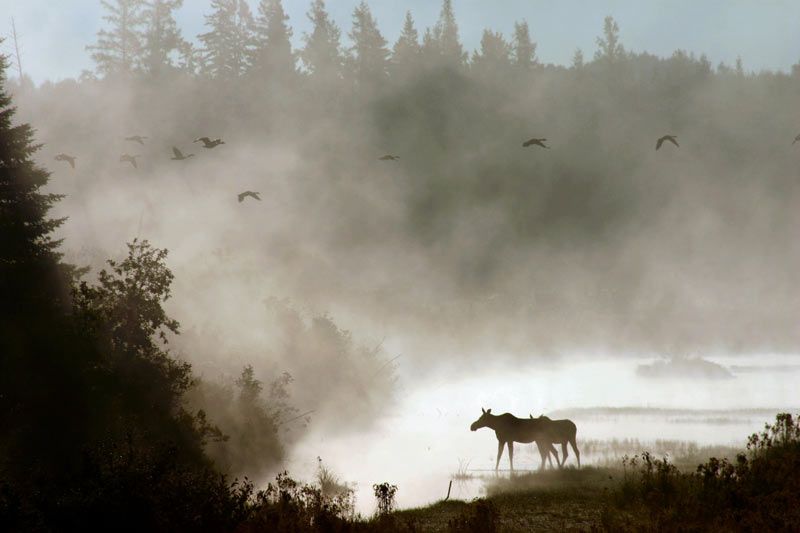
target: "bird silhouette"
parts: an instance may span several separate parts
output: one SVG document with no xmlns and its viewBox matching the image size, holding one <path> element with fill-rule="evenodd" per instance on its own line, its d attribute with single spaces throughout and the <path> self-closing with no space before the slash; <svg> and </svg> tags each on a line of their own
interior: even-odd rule
<svg viewBox="0 0 800 533">
<path fill-rule="evenodd" d="M 201 137 L 192 141 L 195 143 L 202 142 L 204 148 L 211 149 L 217 146 L 226 143 L 219 138 L 213 140 L 208 137 Z"/>
<path fill-rule="evenodd" d="M 255 199 L 256 200 L 261 201 L 260 197 L 259 196 L 259 192 L 250 191 L 246 191 L 237 195 L 239 203 L 243 202 L 246 197 L 251 197 Z"/>
<path fill-rule="evenodd" d="M 176 147 L 172 147 L 172 149 L 174 156 L 170 159 L 179 161 L 184 160 L 190 158 L 194 156 L 194 154 L 189 154 L 185 155 Z"/>
<path fill-rule="evenodd" d="M 664 136 L 660 138 L 657 140 L 656 149 L 657 150 L 660 148 L 665 141 L 668 141 L 672 143 L 677 147 L 679 147 L 676 136 L 674 135 L 664 135 Z"/>
<path fill-rule="evenodd" d="M 792 144 L 794 145 L 795 143 L 800 142 L 800 134 L 798 134 L 795 138 Z"/>
<path fill-rule="evenodd" d="M 140 157 L 140 155 L 130 155 L 126 153 L 126 154 L 121 155 L 119 159 L 120 162 L 127 162 L 131 163 L 134 168 L 138 168 L 138 166 L 136 160 L 137 157 Z"/>
<path fill-rule="evenodd" d="M 532 145 L 536 145 L 547 149 L 551 149 L 543 143 L 548 140 L 545 138 L 532 138 L 527 141 L 526 141 L 521 145 L 524 147 L 528 147 Z"/>
<path fill-rule="evenodd" d="M 380 157 L 379 160 L 384 161 L 395 161 L 400 159 L 400 157 L 394 155 L 388 154 Z"/>
<path fill-rule="evenodd" d="M 144 140 L 148 139 L 149 138 L 145 136 L 135 135 L 133 136 L 125 137 L 124 141 L 125 140 L 139 143 L 141 145 L 145 145 Z"/>
<path fill-rule="evenodd" d="M 60 153 L 53 158 L 57 161 L 67 161 L 74 170 L 75 167 L 75 160 L 78 159 L 74 156 L 69 155 L 64 153 Z"/>
</svg>

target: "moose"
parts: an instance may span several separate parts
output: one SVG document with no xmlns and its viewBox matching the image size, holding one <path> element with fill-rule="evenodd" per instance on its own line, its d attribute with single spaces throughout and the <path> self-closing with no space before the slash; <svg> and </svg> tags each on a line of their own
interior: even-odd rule
<svg viewBox="0 0 800 533">
<path fill-rule="evenodd" d="M 548 458 L 552 469 L 551 454 L 555 456 L 559 467 L 563 466 L 567 455 L 566 443 L 571 443 L 580 468 L 580 456 L 576 443 L 576 427 L 574 423 L 568 420 L 552 420 L 546 417 L 522 419 L 508 413 L 497 415 L 491 414 L 491 409 L 482 409 L 482 416 L 470 425 L 471 432 L 486 427 L 494 430 L 498 441 L 498 452 L 495 470 L 497 472 L 504 448 L 507 444 L 511 472 L 513 472 L 513 442 L 528 443 L 536 442 L 541 458 L 540 470 L 544 470 Z M 563 461 L 559 461 L 558 453 L 553 445 L 554 443 L 561 444 L 564 457 Z"/>
</svg>

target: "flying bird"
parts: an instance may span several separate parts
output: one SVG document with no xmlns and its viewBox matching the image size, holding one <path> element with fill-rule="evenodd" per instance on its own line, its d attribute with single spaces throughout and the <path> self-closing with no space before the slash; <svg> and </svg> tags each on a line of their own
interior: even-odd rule
<svg viewBox="0 0 800 533">
<path fill-rule="evenodd" d="M 75 160 L 78 159 L 74 156 L 69 155 L 64 153 L 60 153 L 53 158 L 57 161 L 67 161 L 74 170 L 75 167 Z"/>
<path fill-rule="evenodd" d="M 664 136 L 660 138 L 657 140 L 656 149 L 657 150 L 660 148 L 665 141 L 668 141 L 672 143 L 677 147 L 679 147 L 676 136 L 674 135 L 664 135 Z"/>
<path fill-rule="evenodd" d="M 138 168 L 136 160 L 137 157 L 140 157 L 140 155 L 130 155 L 126 153 L 126 154 L 121 155 L 119 159 L 120 162 L 127 162 L 131 163 L 134 168 Z"/>
<path fill-rule="evenodd" d="M 795 143 L 800 142 L 800 134 L 798 134 L 795 138 L 792 144 L 794 145 Z"/>
<path fill-rule="evenodd" d="M 133 136 L 125 137 L 124 141 L 125 140 L 139 143 L 141 145 L 145 145 L 144 140 L 148 139 L 149 138 L 145 136 L 135 135 Z"/>
<path fill-rule="evenodd" d="M 543 143 L 548 140 L 545 138 L 532 138 L 527 141 L 526 141 L 521 145 L 524 147 L 528 147 L 532 145 L 536 145 L 542 147 L 547 149 L 551 148 L 547 146 Z"/>
<path fill-rule="evenodd" d="M 388 154 L 380 157 L 379 160 L 384 161 L 395 161 L 400 159 L 400 157 L 394 155 Z"/>
<path fill-rule="evenodd" d="M 201 137 L 194 140 L 193 143 L 202 142 L 204 147 L 204 148 L 211 149 L 217 146 L 226 143 L 219 138 L 213 140 L 208 137 Z"/>
<path fill-rule="evenodd" d="M 250 191 L 246 191 L 237 195 L 239 203 L 243 202 L 246 197 L 251 197 L 255 199 L 256 200 L 261 201 L 260 197 L 259 196 L 259 192 Z"/>
<path fill-rule="evenodd" d="M 190 158 L 194 156 L 194 154 L 190 154 L 184 155 L 177 147 L 173 147 L 172 149 L 174 156 L 170 159 L 179 161 L 184 160 Z"/>
</svg>

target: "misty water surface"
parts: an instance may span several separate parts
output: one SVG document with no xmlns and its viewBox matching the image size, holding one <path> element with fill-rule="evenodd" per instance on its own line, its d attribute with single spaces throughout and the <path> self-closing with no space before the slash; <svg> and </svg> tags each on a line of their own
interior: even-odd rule
<svg viewBox="0 0 800 533">
<path fill-rule="evenodd" d="M 443 375 L 404 389 L 400 404 L 384 413 L 373 429 L 362 434 L 334 437 L 315 431 L 312 422 L 309 432 L 293 452 L 288 467 L 292 473 L 312 478 L 318 456 L 345 481 L 356 483 L 357 510 L 367 514 L 375 510 L 371 484 L 388 481 L 399 486 L 397 501 L 401 507 L 419 506 L 445 497 L 449 481 L 460 468 L 467 468 L 474 475 L 487 475 L 494 466 L 497 443 L 493 432 L 486 428 L 470 433 L 469 426 L 480 414 L 480 407 L 492 408 L 497 415 L 507 411 L 517 415 L 566 412 L 577 423 L 579 449 L 587 439 L 638 439 L 644 443 L 662 440 L 694 441 L 699 445 L 717 444 L 744 447 L 748 434 L 761 430 L 779 409 L 797 407 L 796 385 L 800 370 L 800 357 L 763 355 L 750 358 L 712 358 L 716 362 L 746 367 L 731 379 L 711 380 L 693 378 L 656 380 L 636 377 L 637 365 L 651 361 L 631 359 L 585 360 L 544 369 L 529 365 L 518 371 L 497 367 L 469 378 L 449 379 Z M 515 469 L 538 469 L 540 458 L 533 445 L 515 445 Z M 482 493 L 483 481 L 476 479 L 454 484 L 452 498 L 472 499 Z M 619 412 L 599 408 L 640 407 Z M 593 458 L 583 453 L 582 464 L 592 464 Z M 505 452 L 499 468 L 509 468 Z M 571 450 L 567 465 L 576 465 Z"/>
</svg>

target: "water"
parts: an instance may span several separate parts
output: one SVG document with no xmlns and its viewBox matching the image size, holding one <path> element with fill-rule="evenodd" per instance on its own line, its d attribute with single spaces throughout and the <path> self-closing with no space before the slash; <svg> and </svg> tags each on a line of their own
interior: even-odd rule
<svg viewBox="0 0 800 533">
<path fill-rule="evenodd" d="M 764 356 L 749 359 L 716 357 L 711 360 L 736 370 L 731 380 L 682 379 L 654 380 L 636 376 L 636 366 L 648 361 L 625 359 L 588 360 L 550 369 L 530 367 L 521 371 L 498 367 L 469 378 L 440 377 L 417 385 L 402 396 L 398 405 L 367 432 L 333 438 L 313 431 L 313 422 L 306 437 L 295 447 L 286 467 L 297 478 L 312 480 L 318 456 L 345 481 L 355 484 L 358 511 L 365 515 L 374 512 L 373 484 L 387 481 L 398 486 L 397 503 L 402 508 L 421 506 L 444 498 L 451 479 L 458 470 L 467 468 L 473 473 L 494 468 L 498 441 L 488 427 L 471 433 L 468 426 L 481 415 L 481 407 L 492 408 L 494 415 L 509 411 L 519 417 L 561 411 L 578 424 L 578 448 L 585 439 L 638 439 L 643 442 L 665 439 L 743 447 L 748 435 L 763 428 L 763 424 L 774 418 L 774 413 L 800 406 L 795 387 L 800 373 L 800 357 Z M 533 445 L 516 445 L 515 469 L 538 469 L 540 458 Z M 470 499 L 480 495 L 484 484 L 478 479 L 453 483 L 451 498 Z M 633 406 L 648 408 L 636 411 L 595 409 L 581 410 L 576 408 Z M 508 459 L 505 453 L 500 468 L 508 468 Z M 587 455 L 582 463 L 591 463 L 593 458 Z M 575 464 L 571 451 L 567 464 Z"/>
</svg>

